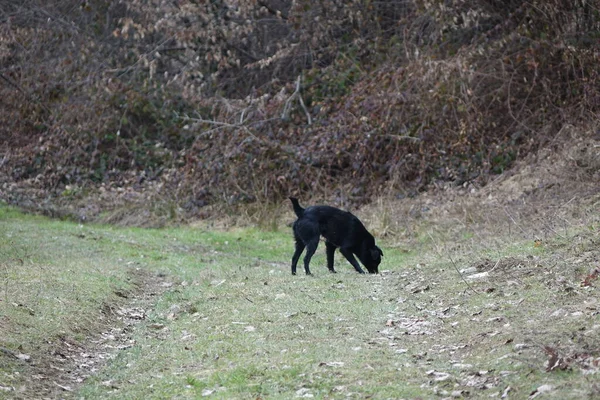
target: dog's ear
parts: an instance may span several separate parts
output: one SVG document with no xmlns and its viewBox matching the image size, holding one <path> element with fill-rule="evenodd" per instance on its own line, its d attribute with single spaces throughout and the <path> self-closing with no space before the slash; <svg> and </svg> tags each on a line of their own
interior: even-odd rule
<svg viewBox="0 0 600 400">
<path fill-rule="evenodd" d="M 376 246 L 374 247 L 376 248 L 371 249 L 371 255 L 373 259 L 376 259 L 383 256 L 383 254 L 380 248 Z"/>
</svg>

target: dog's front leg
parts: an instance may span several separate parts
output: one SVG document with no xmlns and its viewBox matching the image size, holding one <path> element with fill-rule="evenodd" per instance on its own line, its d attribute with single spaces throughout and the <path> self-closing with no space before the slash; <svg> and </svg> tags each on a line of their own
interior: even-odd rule
<svg viewBox="0 0 600 400">
<path fill-rule="evenodd" d="M 339 249 L 344 256 L 350 263 L 355 269 L 358 273 L 364 274 L 364 272 L 361 268 L 353 254 L 350 250 L 342 248 Z"/>
<path fill-rule="evenodd" d="M 327 266 L 330 272 L 335 273 L 336 273 L 335 269 L 334 268 L 334 253 L 337 247 L 333 244 L 327 241 L 325 242 L 326 246 L 327 264 Z"/>
</svg>

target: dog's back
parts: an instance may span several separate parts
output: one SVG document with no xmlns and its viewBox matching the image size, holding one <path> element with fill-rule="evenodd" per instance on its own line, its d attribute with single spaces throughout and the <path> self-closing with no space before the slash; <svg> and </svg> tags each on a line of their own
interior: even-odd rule
<svg viewBox="0 0 600 400">
<path fill-rule="evenodd" d="M 328 241 L 338 247 L 351 247 L 365 239 L 373 238 L 358 218 L 351 213 L 331 206 L 312 206 L 305 209 L 303 218 L 314 220 L 318 223 L 320 234 Z"/>
</svg>

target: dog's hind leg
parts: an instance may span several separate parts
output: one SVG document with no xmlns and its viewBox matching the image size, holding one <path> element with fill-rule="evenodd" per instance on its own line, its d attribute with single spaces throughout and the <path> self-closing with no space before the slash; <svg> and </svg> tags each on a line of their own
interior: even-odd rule
<svg viewBox="0 0 600 400">
<path fill-rule="evenodd" d="M 355 269 L 358 273 L 364 274 L 364 272 L 361 268 L 353 254 L 350 250 L 342 248 L 339 249 L 344 256 L 350 263 Z"/>
<path fill-rule="evenodd" d="M 306 253 L 304 257 L 304 265 L 305 271 L 307 275 L 312 275 L 309 268 L 310 261 L 316 250 L 318 246 L 319 241 L 319 237 L 317 235 L 317 237 L 306 244 Z"/>
<path fill-rule="evenodd" d="M 327 266 L 330 272 L 335 273 L 336 273 L 335 269 L 334 268 L 334 253 L 336 249 L 336 246 L 330 242 L 325 241 L 326 246 L 327 264 Z"/>
<path fill-rule="evenodd" d="M 304 244 L 299 238 L 296 238 L 295 247 L 295 251 L 292 258 L 292 265 L 291 267 L 292 275 L 296 275 L 296 273 L 297 263 L 301 254 L 306 246 Z"/>
</svg>

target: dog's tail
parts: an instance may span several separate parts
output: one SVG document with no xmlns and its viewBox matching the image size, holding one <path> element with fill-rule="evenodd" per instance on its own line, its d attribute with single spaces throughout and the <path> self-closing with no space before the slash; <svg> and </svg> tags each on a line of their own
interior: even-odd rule
<svg viewBox="0 0 600 400">
<path fill-rule="evenodd" d="M 305 209 L 301 207 L 299 203 L 297 198 L 293 197 L 289 197 L 292 203 L 294 211 L 298 218 L 302 218 Z"/>
</svg>

